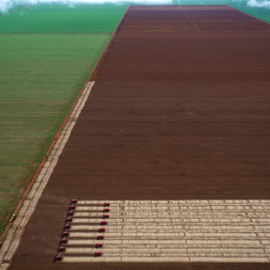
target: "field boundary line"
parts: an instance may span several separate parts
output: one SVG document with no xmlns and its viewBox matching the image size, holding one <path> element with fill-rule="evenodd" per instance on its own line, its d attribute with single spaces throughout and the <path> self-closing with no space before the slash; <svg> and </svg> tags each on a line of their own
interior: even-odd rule
<svg viewBox="0 0 270 270">
<path fill-rule="evenodd" d="M 53 140 L 45 156 L 39 166 L 37 170 L 31 180 L 26 190 L 18 204 L 14 212 L 15 215 L 17 215 L 22 204 L 31 189 L 32 186 L 43 167 L 53 148 L 61 133 L 64 127 L 68 121 L 70 116 L 71 116 L 72 112 L 91 78 L 97 67 L 102 59 L 104 54 L 108 47 L 111 42 L 112 38 L 123 19 L 130 7 L 130 4 L 127 9 L 112 35 L 111 39 L 109 41 L 103 50 L 103 51 L 99 59 L 90 73 L 77 96 L 77 97 L 65 118 L 63 122 Z M 4 232 L 3 233 L 0 237 L 0 251 L 1 249 L 1 244 L 5 238 L 6 235 L 9 229 L 13 222 L 9 222 Z"/>
<path fill-rule="evenodd" d="M 69 111 L 64 120 L 53 140 L 45 156 L 39 166 L 37 170 L 31 180 L 26 190 L 18 204 L 14 212 L 14 213 L 17 217 L 17 215 L 21 207 L 23 202 L 31 189 L 32 186 L 37 178 L 43 167 L 53 148 L 57 141 L 64 127 L 68 121 L 70 116 L 71 116 L 72 112 L 81 96 L 88 82 L 89 81 L 86 81 L 83 86 L 72 106 Z M 0 239 L 0 243 L 1 243 L 2 243 L 5 238 L 6 235 L 13 222 L 10 221 L 7 226 L 4 232 L 1 236 Z M 1 244 L 0 245 L 0 249 L 1 248 Z"/>
<path fill-rule="evenodd" d="M 234 7 L 229 5 L 230 4 L 226 4 L 226 6 L 227 6 L 244 14 L 257 20 L 267 24 L 270 25 L 270 23 L 263 20 L 252 15 L 245 12 Z"/>
<path fill-rule="evenodd" d="M 9 223 L 7 237 L 1 250 L 0 265 L 1 270 L 7 269 L 12 258 L 18 246 L 25 227 L 28 221 L 32 215 L 39 200 L 48 182 L 68 139 L 90 94 L 95 82 L 89 82 L 81 93 L 74 109 L 71 113 L 68 114 L 59 131 L 52 145 L 40 166 L 40 169 L 36 173 L 31 182 L 20 203 L 16 209 L 18 211 L 23 201 L 24 203 L 19 216 L 15 220 L 12 227 L 10 228 L 12 222 Z M 34 186 L 33 183 L 37 176 L 37 179 Z M 50 152 L 50 157 L 47 156 Z M 31 192 L 30 190 L 33 185 Z M 45 160 L 48 157 L 46 161 Z"/>
<path fill-rule="evenodd" d="M 87 99 L 95 82 L 90 80 L 96 69 L 102 60 L 104 55 L 124 17 L 125 17 L 131 5 L 129 5 L 122 18 L 118 24 L 115 31 L 112 34 L 111 38 L 104 49 L 99 59 L 90 73 L 72 106 L 71 107 L 63 122 L 53 140 L 46 154 L 35 173 L 14 212 L 15 216 L 20 210 L 20 215 L 12 222 L 8 223 L 4 232 L 0 238 L 0 248 L 1 252 L 0 257 L 0 270 L 4 270 L 9 267 L 9 263 L 20 242 L 20 238 L 28 221 L 33 213 L 37 203 L 49 179 L 49 176 L 44 186 L 40 191 L 39 197 L 35 200 L 35 190 L 38 189 L 35 185 L 36 183 L 38 187 L 43 182 L 38 179 L 45 177 L 46 173 L 51 174 L 58 160 L 55 156 L 50 157 L 55 147 L 60 147 L 60 141 L 58 144 L 58 141 L 62 135 L 66 137 L 66 132 L 69 138 L 69 136 L 73 128 L 80 113 L 75 116 L 73 124 L 70 130 L 65 125 L 73 121 L 70 119 L 73 118 L 73 112 L 76 113 L 77 106 L 80 102 L 80 98 L 84 98 L 83 107 Z M 54 158 L 56 163 L 54 164 L 52 169 L 49 169 L 47 162 L 53 163 L 50 160 Z M 89 94 L 86 97 L 83 95 L 85 91 Z M 29 209 L 31 205 L 32 212 L 30 214 Z M 64 141 L 66 144 L 68 138 Z M 64 145 L 61 149 L 61 153 L 64 147 Z M 6 243 L 3 243 L 4 239 Z"/>
<path fill-rule="evenodd" d="M 118 33 L 119 30 L 118 30 L 121 25 L 126 17 L 127 14 L 129 10 L 131 5 L 128 5 L 127 9 L 122 17 L 122 18 L 115 29 L 115 31 L 113 32 L 111 37 L 109 41 L 104 49 L 102 54 L 101 55 L 99 60 L 96 64 L 94 68 L 92 73 L 90 75 L 88 79 L 90 82 L 90 80 L 95 81 L 96 76 L 96 72 L 98 72 L 98 68 L 102 63 L 104 59 L 109 47 L 113 41 L 115 37 L 115 34 Z"/>
</svg>

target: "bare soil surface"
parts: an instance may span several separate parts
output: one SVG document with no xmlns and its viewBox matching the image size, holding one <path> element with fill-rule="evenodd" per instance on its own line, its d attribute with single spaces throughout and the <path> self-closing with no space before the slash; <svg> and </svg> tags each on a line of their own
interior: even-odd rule
<svg viewBox="0 0 270 270">
<path fill-rule="evenodd" d="M 71 264 L 51 263 L 56 252 L 67 210 L 67 203 L 72 198 L 91 200 L 102 200 L 217 199 L 270 199 L 270 186 L 269 182 L 270 168 L 269 154 L 270 116 L 270 26 L 231 8 L 222 6 L 148 7 L 135 6 L 130 9 L 92 78 L 96 83 L 35 211 L 25 230 L 22 240 L 9 269 L 187 269 L 268 269 L 268 264 L 216 264 L 206 263 L 114 264 L 110 263 L 86 264 Z"/>
</svg>

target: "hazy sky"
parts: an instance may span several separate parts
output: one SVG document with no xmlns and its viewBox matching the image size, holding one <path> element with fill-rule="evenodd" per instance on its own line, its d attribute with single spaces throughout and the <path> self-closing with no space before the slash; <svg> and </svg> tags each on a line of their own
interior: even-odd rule
<svg viewBox="0 0 270 270">
<path fill-rule="evenodd" d="M 91 3 L 95 4 L 112 3 L 120 4 L 129 2 L 129 0 L 0 0 L 0 10 L 2 11 L 6 11 L 11 8 L 17 5 L 23 5 L 32 4 L 32 5 L 40 3 L 60 3 L 70 5 L 78 4 L 83 3 L 87 3 L 91 4 Z M 132 2 L 146 4 L 170 4 L 178 1 L 168 0 L 132 0 Z"/>
<path fill-rule="evenodd" d="M 128 0 L 0 0 L 0 11 L 5 12 L 9 10 L 11 8 L 17 5 L 21 5 L 32 4 L 32 5 L 40 3 L 60 3 L 69 5 L 73 5 L 77 3 L 101 4 L 105 2 L 106 3 L 125 3 L 130 1 Z M 269 8 L 270 10 L 270 0 L 234 0 L 237 1 L 247 2 L 247 5 L 251 7 L 265 8 Z M 181 3 L 181 0 L 129 0 L 134 3 L 149 4 L 174 4 Z M 197 2 L 202 2 L 203 4 L 203 1 L 199 1 Z"/>
<path fill-rule="evenodd" d="M 265 8 L 270 9 L 270 1 L 268 0 L 259 1 L 255 0 L 249 0 L 248 2 L 248 6 L 254 7 Z"/>
</svg>

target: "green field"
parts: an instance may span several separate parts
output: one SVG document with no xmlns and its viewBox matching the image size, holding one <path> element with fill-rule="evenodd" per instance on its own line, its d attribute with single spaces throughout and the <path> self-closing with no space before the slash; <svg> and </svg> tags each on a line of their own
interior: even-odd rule
<svg viewBox="0 0 270 270">
<path fill-rule="evenodd" d="M 99 6 L 94 5 L 85 7 L 81 6 L 73 9 L 63 6 L 39 6 L 22 9 L 12 13 L 0 16 L 0 109 L 0 234 L 2 233 L 10 217 L 44 156 L 70 108 L 87 78 L 93 69 L 125 11 L 128 6 L 115 6 L 111 5 Z M 47 22 L 45 17 L 50 14 Z M 26 11 L 26 17 L 21 13 Z"/>
<path fill-rule="evenodd" d="M 39 5 L 37 6 L 31 6 L 9 14 L 4 15 L 0 17 L 0 33 L 24 33 L 22 34 L 31 33 L 112 33 L 116 28 L 121 17 L 128 7 L 125 5 L 78 5 L 73 7 L 54 5 Z"/>
<path fill-rule="evenodd" d="M 3 227 L 12 210 L 17 203 L 29 181 L 40 163 L 71 105 L 96 62 L 110 38 L 110 34 L 94 35 L 0 35 L 0 75 L 1 79 L 0 90 L 0 105 L 1 111 L 0 128 L 0 205 L 1 219 L 0 227 Z"/>
<path fill-rule="evenodd" d="M 35 5 L 24 8 L 19 7 L 17 12 L 11 12 L 0 17 L 0 33 L 84 33 L 104 33 L 113 32 L 116 27 L 119 20 L 119 14 L 123 14 L 127 7 L 126 5 L 77 5 L 73 7 L 58 5 Z M 246 13 L 270 23 L 270 9 L 258 8 L 252 8 L 247 5 L 248 0 L 182 0 L 180 1 L 176 0 L 171 3 L 174 4 L 178 4 L 179 2 L 183 5 L 229 5 L 238 9 Z"/>
</svg>

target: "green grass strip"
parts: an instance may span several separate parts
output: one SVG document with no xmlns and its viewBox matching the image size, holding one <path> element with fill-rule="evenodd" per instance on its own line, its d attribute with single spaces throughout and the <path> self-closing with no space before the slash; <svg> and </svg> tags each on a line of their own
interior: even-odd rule
<svg viewBox="0 0 270 270">
<path fill-rule="evenodd" d="M 93 34 L 89 35 L 0 35 L 0 76 L 1 80 L 0 89 L 0 192 L 0 234 L 2 233 L 13 211 L 29 182 L 47 151 L 55 135 L 88 76 L 98 60 L 111 35 L 107 34 Z"/>
<path fill-rule="evenodd" d="M 23 9 L 19 9 L 15 12 L 11 12 L 0 17 L 0 33 L 55 33 L 53 34 L 62 33 L 112 33 L 114 31 L 127 8 L 127 5 L 76 5 L 72 7 L 65 5 L 32 5 L 34 6 L 27 7 Z"/>
</svg>

